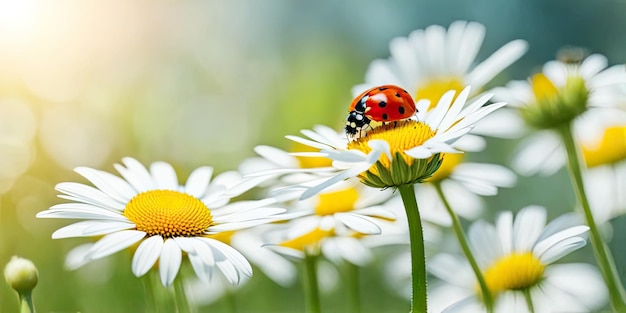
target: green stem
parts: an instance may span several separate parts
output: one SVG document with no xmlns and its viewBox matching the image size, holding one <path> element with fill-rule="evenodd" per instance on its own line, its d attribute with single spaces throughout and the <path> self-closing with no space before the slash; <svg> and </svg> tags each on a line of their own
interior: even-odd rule
<svg viewBox="0 0 626 313">
<path fill-rule="evenodd" d="M 578 201 L 582 207 L 587 224 L 589 227 L 590 239 L 593 249 L 595 257 L 609 292 L 612 306 L 616 312 L 626 312 L 626 294 L 619 280 L 613 259 L 603 239 L 592 214 L 591 210 L 584 188 L 582 173 L 583 165 L 581 161 L 580 151 L 574 139 L 570 124 L 558 128 L 565 147 L 568 159 L 568 168 L 574 190 Z"/>
<path fill-rule="evenodd" d="M 35 313 L 35 310 L 34 305 L 32 301 L 32 293 L 30 292 L 26 292 L 28 293 L 21 293 L 19 294 L 20 306 L 20 313 Z"/>
<path fill-rule="evenodd" d="M 452 221 L 452 226 L 455 234 L 464 254 L 469 262 L 481 289 L 483 300 L 488 313 L 493 313 L 493 298 L 487 285 L 481 270 L 477 263 L 469 246 L 467 238 L 457 215 L 452 209 L 445 195 L 444 194 L 440 182 L 434 183 L 435 188 L 447 211 Z"/>
<path fill-rule="evenodd" d="M 528 288 L 523 290 L 524 297 L 526 301 L 527 306 L 529 313 L 535 313 L 535 310 L 530 291 Z"/>
<path fill-rule="evenodd" d="M 427 312 L 427 294 L 426 275 L 425 258 L 423 234 L 421 221 L 414 190 L 414 185 L 403 185 L 398 188 L 402 198 L 407 216 L 409 230 L 411 257 L 412 279 L 412 287 L 411 312 L 419 313 L 423 313 Z"/>
<path fill-rule="evenodd" d="M 321 311 L 319 291 L 317 276 L 317 260 L 318 256 L 305 253 L 304 263 L 305 279 L 304 287 L 305 295 L 305 302 L 307 307 L 306 312 L 311 313 L 320 313 Z"/>
<path fill-rule="evenodd" d="M 192 312 L 188 302 L 184 288 L 184 282 L 181 277 L 177 277 L 174 281 L 173 284 L 175 295 L 175 299 L 176 311 L 179 313 L 183 313 Z"/>
<path fill-rule="evenodd" d="M 347 269 L 346 271 L 347 275 L 348 290 L 349 312 L 357 313 L 361 312 L 360 293 L 360 287 L 359 266 L 353 264 L 349 262 L 345 262 Z"/>
</svg>

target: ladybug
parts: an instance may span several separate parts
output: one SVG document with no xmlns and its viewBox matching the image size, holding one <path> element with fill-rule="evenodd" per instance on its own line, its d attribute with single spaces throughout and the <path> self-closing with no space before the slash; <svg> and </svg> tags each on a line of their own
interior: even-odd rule
<svg viewBox="0 0 626 313">
<path fill-rule="evenodd" d="M 414 115 L 417 110 L 413 99 L 407 91 L 400 87 L 393 85 L 383 85 L 366 90 L 354 99 L 349 108 L 349 113 L 346 119 L 346 124 L 345 131 L 351 137 L 360 137 L 361 133 L 371 127 L 371 121 L 384 123 L 406 119 Z"/>
</svg>

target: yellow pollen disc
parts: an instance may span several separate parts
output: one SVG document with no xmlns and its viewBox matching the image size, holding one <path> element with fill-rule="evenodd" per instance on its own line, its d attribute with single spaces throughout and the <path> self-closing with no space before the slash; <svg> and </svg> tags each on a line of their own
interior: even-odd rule
<svg viewBox="0 0 626 313">
<path fill-rule="evenodd" d="M 306 248 L 315 246 L 319 244 L 324 238 L 332 236 L 334 234 L 333 230 L 323 230 L 319 228 L 315 228 L 314 230 L 310 232 L 290 240 L 280 243 L 279 246 L 290 248 L 302 251 L 305 251 Z"/>
<path fill-rule="evenodd" d="M 300 168 L 309 168 L 330 167 L 332 164 L 332 160 L 328 158 L 324 157 L 304 157 L 298 156 L 296 157 L 300 164 Z M 319 152 L 319 150 L 309 146 L 299 143 L 295 143 L 290 152 Z"/>
<path fill-rule="evenodd" d="M 533 92 L 537 101 L 548 100 L 558 95 L 558 89 L 546 76 L 540 73 L 534 75 L 531 79 L 531 83 Z"/>
<path fill-rule="evenodd" d="M 355 188 L 347 188 L 342 190 L 323 193 L 319 194 L 319 202 L 315 209 L 315 214 L 320 216 L 329 215 L 336 213 L 342 212 L 346 212 L 354 210 L 354 206 L 358 198 L 358 193 Z"/>
<path fill-rule="evenodd" d="M 367 154 L 372 150 L 367 143 L 371 140 L 384 140 L 389 144 L 391 156 L 395 157 L 396 153 L 400 153 L 404 160 L 409 166 L 413 164 L 413 158 L 405 154 L 405 151 L 419 146 L 429 139 L 435 136 L 435 132 L 431 130 L 430 126 L 424 123 L 413 120 L 404 120 L 406 121 L 393 122 L 377 127 L 367 133 L 367 135 L 348 143 L 347 148 L 350 150 L 359 150 Z M 385 154 L 382 154 L 379 160 L 385 168 L 389 169 L 391 162 Z M 377 173 L 376 167 L 372 166 L 369 170 L 370 172 Z"/>
<path fill-rule="evenodd" d="M 600 165 L 612 164 L 620 161 L 626 159 L 626 127 L 613 127 L 607 128 L 600 141 L 593 144 L 582 145 L 583 156 L 588 167 L 592 167 Z"/>
<path fill-rule="evenodd" d="M 531 287 L 539 283 L 543 276 L 545 267 L 538 258 L 528 251 L 527 253 L 514 253 L 504 257 L 497 261 L 484 272 L 484 278 L 488 288 L 494 295 L 507 290 L 518 290 Z"/>
<path fill-rule="evenodd" d="M 448 78 L 440 78 L 431 80 L 419 87 L 416 93 L 416 100 L 425 99 L 430 100 L 430 105 L 429 110 L 434 108 L 437 104 L 442 96 L 449 90 L 455 90 L 457 94 L 464 88 L 464 84 L 462 83 L 461 79 L 454 77 Z"/>
<path fill-rule="evenodd" d="M 457 153 L 449 154 L 442 154 L 443 161 L 438 170 L 429 178 L 425 181 L 432 182 L 437 182 L 448 178 L 453 171 L 457 165 L 461 163 L 464 155 L 460 153 L 456 154 Z"/>
<path fill-rule="evenodd" d="M 137 230 L 146 232 L 148 236 L 159 235 L 165 238 L 176 237 L 185 237 L 202 236 L 207 228 L 213 225 L 211 212 L 207 206 L 200 200 L 190 195 L 176 191 L 166 190 L 151 190 L 139 194 L 132 198 L 126 206 L 123 214 L 136 225 Z"/>
</svg>

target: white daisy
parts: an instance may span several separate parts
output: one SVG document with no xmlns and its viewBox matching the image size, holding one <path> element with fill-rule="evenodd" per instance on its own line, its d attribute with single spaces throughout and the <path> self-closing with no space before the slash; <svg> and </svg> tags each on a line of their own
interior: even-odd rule
<svg viewBox="0 0 626 313">
<path fill-rule="evenodd" d="M 377 188 L 393 187 L 420 182 L 431 176 L 439 167 L 443 153 L 462 153 L 453 145 L 473 128 L 476 123 L 488 114 L 505 105 L 504 102 L 483 106 L 491 96 L 486 95 L 465 106 L 470 90 L 469 86 L 455 97 L 455 91 L 448 91 L 441 99 L 436 107 L 430 111 L 420 110 L 414 119 L 383 125 L 375 128 L 359 139 L 352 141 L 338 141 L 335 136 L 328 137 L 326 133 L 305 130 L 301 132 L 311 139 L 292 136 L 286 138 L 321 150 L 317 152 L 299 154 L 304 156 L 327 157 L 333 161 L 334 176 L 320 179 L 318 184 L 312 187 L 303 186 L 307 189 L 300 198 L 305 199 L 338 182 L 348 178 L 357 177 L 365 184 Z M 422 100 L 416 105 L 423 108 L 429 104 Z M 281 172 L 277 170 L 269 173 Z"/>
<path fill-rule="evenodd" d="M 626 98 L 619 90 L 620 85 L 626 84 L 626 65 L 617 65 L 607 68 L 607 60 L 603 55 L 595 54 L 586 58 L 579 64 L 566 63 L 559 61 L 550 61 L 544 65 L 542 73 L 534 75 L 529 81 L 512 81 L 505 86 L 493 89 L 496 99 L 505 101 L 518 110 L 519 116 L 526 124 L 539 130 L 521 143 L 512 163 L 515 170 L 524 175 L 533 175 L 537 173 L 549 175 L 557 171 L 565 164 L 566 156 L 561 140 L 552 130 L 563 123 L 573 122 L 572 129 L 576 140 L 588 141 L 600 137 L 606 127 L 613 125 L 624 125 L 626 121 L 626 113 L 618 107 Z"/>
<path fill-rule="evenodd" d="M 62 193 L 59 197 L 73 202 L 55 205 L 37 214 L 38 218 L 58 218 L 83 220 L 53 232 L 52 238 L 104 236 L 81 254 L 85 262 L 107 256 L 137 244 L 132 261 L 132 271 L 138 277 L 144 275 L 158 262 L 161 281 L 164 286 L 170 286 L 178 274 L 184 251 L 199 279 L 208 282 L 217 267 L 230 283 L 237 284 L 242 275 L 252 276 L 252 268 L 244 256 L 233 247 L 207 236 L 270 222 L 273 215 L 284 212 L 284 209 L 268 207 L 275 200 L 245 201 L 230 203 L 230 199 L 241 194 L 249 188 L 250 184 L 239 184 L 243 181 L 237 172 L 228 172 L 218 175 L 212 181 L 213 168 L 202 166 L 191 173 L 185 185 L 180 186 L 173 167 L 165 162 L 152 163 L 149 170 L 133 158 L 123 158 L 123 165 L 114 165 L 123 178 L 91 168 L 79 167 L 74 170 L 91 182 L 96 188 L 78 183 L 60 183 L 55 188 Z"/>
<path fill-rule="evenodd" d="M 373 61 L 369 67 L 366 74 L 365 83 L 354 87 L 352 92 L 355 96 L 365 90 L 378 85 L 392 84 L 402 87 L 411 93 L 416 101 L 425 99 L 430 101 L 432 108 L 448 90 L 460 91 L 466 86 L 472 86 L 473 91 L 469 96 L 474 97 L 499 73 L 521 57 L 527 50 L 527 43 L 523 40 L 514 40 L 504 45 L 484 61 L 477 63 L 476 58 L 485 36 L 485 27 L 477 22 L 454 21 L 447 30 L 442 26 L 434 25 L 422 30 L 415 30 L 407 37 L 399 37 L 392 40 L 390 44 L 391 57 L 386 60 L 381 59 Z M 508 124 L 508 128 L 496 128 L 497 125 L 484 129 L 486 135 L 502 136 L 512 125 Z"/>
<path fill-rule="evenodd" d="M 583 225 L 575 225 L 581 218 L 570 214 L 563 216 L 546 225 L 546 211 L 543 207 L 529 206 L 519 211 L 514 219 L 512 212 L 504 212 L 498 217 L 495 226 L 480 220 L 473 224 L 469 231 L 470 242 L 479 266 L 484 276 L 487 285 L 495 299 L 495 312 L 589 312 L 601 308 L 608 303 L 607 291 L 600 274 L 595 268 L 587 264 L 553 264 L 554 262 L 585 245 L 586 241 L 583 237 L 589 228 Z M 449 254 L 439 254 L 427 262 L 429 272 L 442 281 L 432 284 L 429 293 L 430 304 L 433 311 L 439 312 L 445 308 L 445 312 L 485 312 L 476 279 L 468 263 L 462 258 Z"/>
</svg>

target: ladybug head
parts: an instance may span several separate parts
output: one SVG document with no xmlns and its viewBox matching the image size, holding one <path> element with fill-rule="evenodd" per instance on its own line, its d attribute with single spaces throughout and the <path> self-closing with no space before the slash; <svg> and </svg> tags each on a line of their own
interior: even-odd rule
<svg viewBox="0 0 626 313">
<path fill-rule="evenodd" d="M 351 135 L 355 135 L 356 133 L 361 131 L 365 126 L 370 124 L 371 120 L 362 113 L 355 109 L 349 113 L 346 119 L 346 125 L 345 129 L 347 134 Z"/>
<path fill-rule="evenodd" d="M 350 113 L 354 112 L 362 114 L 365 114 L 367 107 L 366 103 L 369 98 L 369 96 L 367 95 L 365 95 L 355 104 L 354 109 L 355 110 Z"/>
</svg>

